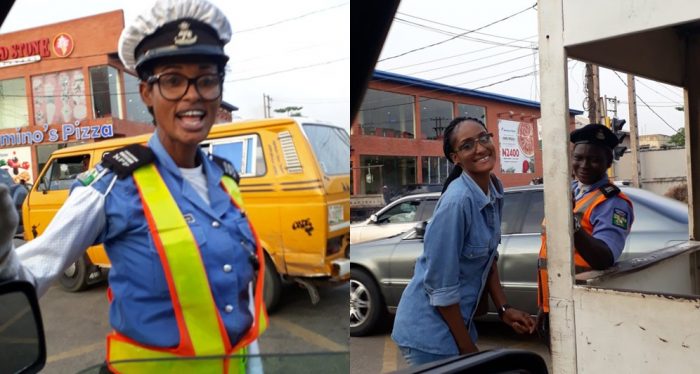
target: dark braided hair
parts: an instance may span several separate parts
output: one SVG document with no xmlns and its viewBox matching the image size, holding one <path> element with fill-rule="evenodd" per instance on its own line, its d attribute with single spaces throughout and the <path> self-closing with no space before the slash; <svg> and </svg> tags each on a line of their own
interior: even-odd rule
<svg viewBox="0 0 700 374">
<path fill-rule="evenodd" d="M 486 129 L 487 128 L 484 122 L 479 119 L 472 117 L 455 117 L 449 124 L 443 132 L 443 149 L 445 157 L 447 158 L 448 162 L 453 163 L 449 154 L 453 153 L 452 138 L 453 133 L 459 124 L 468 121 L 477 122 Z M 443 185 L 442 193 L 444 193 L 451 182 L 459 177 L 462 173 L 462 169 L 459 165 L 455 165 Z"/>
</svg>

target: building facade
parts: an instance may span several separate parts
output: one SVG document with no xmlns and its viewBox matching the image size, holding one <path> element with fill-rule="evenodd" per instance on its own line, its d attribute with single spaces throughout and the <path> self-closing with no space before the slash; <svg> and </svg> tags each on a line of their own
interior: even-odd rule
<svg viewBox="0 0 700 374">
<path fill-rule="evenodd" d="M 498 157 L 494 171 L 506 186 L 526 185 L 536 178 L 542 177 L 542 157 L 537 120 L 540 116 L 539 103 L 522 99 L 446 85 L 387 72 L 375 71 L 356 120 L 351 127 L 351 140 L 352 194 L 357 195 L 383 194 L 388 189 L 391 194 L 416 184 L 442 184 L 451 168 L 444 155 L 442 133 L 452 119 L 458 116 L 473 117 L 483 121 L 492 135 Z M 570 127 L 574 128 L 574 116 L 583 112 L 570 110 Z"/>
<path fill-rule="evenodd" d="M 53 150 L 72 145 L 118 137 L 132 136 L 153 131 L 152 119 L 140 98 L 137 78 L 125 70 L 117 55 L 118 38 L 124 26 L 123 12 L 119 10 L 102 14 L 5 34 L 0 37 L 0 167 L 8 169 L 16 181 L 23 180 L 32 184 Z"/>
</svg>

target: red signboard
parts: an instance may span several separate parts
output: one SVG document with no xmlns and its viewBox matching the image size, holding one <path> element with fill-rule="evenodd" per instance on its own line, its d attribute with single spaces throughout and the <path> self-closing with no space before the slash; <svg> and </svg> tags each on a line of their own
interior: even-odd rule
<svg viewBox="0 0 700 374">
<path fill-rule="evenodd" d="M 42 57 L 50 57 L 49 44 L 49 38 L 43 39 L 27 42 L 16 43 L 8 47 L 4 46 L 0 46 L 0 61 L 4 61 L 10 59 L 16 59 L 31 56 L 39 55 Z"/>
<path fill-rule="evenodd" d="M 54 37 L 53 41 L 52 46 L 54 53 L 57 57 L 65 57 L 69 56 L 72 52 L 74 48 L 74 43 L 73 39 L 69 34 L 65 33 L 59 33 Z"/>
</svg>

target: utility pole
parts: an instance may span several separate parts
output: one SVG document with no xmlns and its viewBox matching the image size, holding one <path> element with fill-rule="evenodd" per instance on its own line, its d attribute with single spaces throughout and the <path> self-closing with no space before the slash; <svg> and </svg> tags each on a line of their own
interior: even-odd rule
<svg viewBox="0 0 700 374">
<path fill-rule="evenodd" d="M 638 150 L 639 149 L 638 130 L 637 116 L 636 97 L 635 79 L 633 75 L 629 74 L 627 76 L 628 97 L 629 109 L 630 143 L 632 162 L 632 185 L 638 188 L 642 187 L 640 162 Z"/>
<path fill-rule="evenodd" d="M 270 96 L 269 95 L 263 94 L 263 104 L 264 114 L 264 118 L 271 118 L 271 104 L 270 104 L 272 100 Z"/>
<path fill-rule="evenodd" d="M 599 77 L 599 70 L 597 65 L 586 63 L 586 82 L 587 94 L 589 121 L 591 123 L 601 123 Z"/>
</svg>

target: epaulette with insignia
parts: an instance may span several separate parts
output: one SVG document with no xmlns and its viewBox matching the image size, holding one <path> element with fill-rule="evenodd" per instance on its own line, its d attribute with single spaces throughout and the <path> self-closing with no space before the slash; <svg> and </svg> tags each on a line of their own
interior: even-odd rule
<svg viewBox="0 0 700 374">
<path fill-rule="evenodd" d="M 110 169 L 117 175 L 119 179 L 123 179 L 134 173 L 132 172 L 141 166 L 154 162 L 155 157 L 152 150 L 145 146 L 138 144 L 133 144 L 113 151 L 103 156 L 102 163 L 105 167 Z"/>
<path fill-rule="evenodd" d="M 600 187 L 599 190 L 608 198 L 615 196 L 620 193 L 620 189 L 616 186 L 612 184 L 607 184 L 605 185 Z"/>
<path fill-rule="evenodd" d="M 240 175 L 236 170 L 234 165 L 229 161 L 224 158 L 214 155 L 209 155 L 210 159 L 216 163 L 223 170 L 224 174 L 230 177 L 238 184 L 240 180 Z"/>
</svg>

